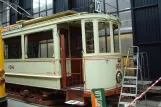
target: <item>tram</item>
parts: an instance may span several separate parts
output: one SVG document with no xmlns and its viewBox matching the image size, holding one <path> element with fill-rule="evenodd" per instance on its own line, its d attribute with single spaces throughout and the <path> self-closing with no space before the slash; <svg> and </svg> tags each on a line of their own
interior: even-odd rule
<svg viewBox="0 0 161 107">
<path fill-rule="evenodd" d="M 87 12 L 78 13 L 74 11 L 67 11 L 58 13 L 51 16 L 41 17 L 29 20 L 22 20 L 13 25 L 3 28 L 3 36 L 2 36 L 4 45 L 6 78 L 8 96 L 13 97 L 35 103 L 46 105 L 52 105 L 62 101 L 62 99 L 66 99 L 66 101 L 74 100 L 78 100 L 84 103 L 86 98 L 90 98 L 90 90 L 96 88 L 104 88 L 106 97 L 107 96 L 115 95 L 120 93 L 120 88 L 122 77 L 123 62 L 122 57 L 121 51 L 120 28 L 120 22 L 118 18 L 114 16 L 108 14 L 94 13 L 85 13 Z M 108 36 L 104 39 L 109 42 L 102 44 L 102 39 L 100 39 L 101 35 L 105 35 L 105 29 Z"/>
<path fill-rule="evenodd" d="M 2 43 L 3 45 L 2 40 L 2 29 L 0 26 L 0 107 L 7 107 L 7 102 L 5 88 L 5 78 L 4 65 L 4 61 L 3 48 Z"/>
</svg>

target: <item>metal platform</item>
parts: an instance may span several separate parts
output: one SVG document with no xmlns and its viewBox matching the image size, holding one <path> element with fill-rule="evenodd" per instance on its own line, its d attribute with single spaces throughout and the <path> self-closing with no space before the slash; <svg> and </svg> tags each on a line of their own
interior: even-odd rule
<svg viewBox="0 0 161 107">
<path fill-rule="evenodd" d="M 149 85 L 153 82 L 151 81 L 142 81 L 144 82 L 141 81 L 139 79 L 137 84 L 140 85 Z M 135 81 L 130 81 L 131 85 L 132 84 L 135 84 Z M 128 83 L 129 81 L 125 81 L 125 83 Z"/>
</svg>

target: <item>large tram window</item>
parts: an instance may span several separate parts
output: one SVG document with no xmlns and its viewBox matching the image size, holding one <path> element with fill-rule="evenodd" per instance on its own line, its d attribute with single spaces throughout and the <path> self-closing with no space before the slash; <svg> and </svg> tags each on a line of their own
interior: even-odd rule
<svg viewBox="0 0 161 107">
<path fill-rule="evenodd" d="M 100 53 L 112 52 L 111 51 L 111 46 L 110 31 L 109 24 L 104 22 L 99 22 L 98 24 L 99 30 L 98 28 L 99 32 L 99 41 Z M 107 44 L 106 42 L 107 39 Z M 106 50 L 107 47 L 107 52 Z"/>
<path fill-rule="evenodd" d="M 52 31 L 44 31 L 46 32 L 41 32 L 28 35 L 28 49 L 27 54 L 28 58 L 52 58 L 53 56 L 53 40 Z"/>
<path fill-rule="evenodd" d="M 10 39 L 4 39 L 4 58 L 7 59 L 21 59 L 22 56 L 21 51 L 21 36 L 17 36 L 19 37 L 8 38 Z"/>
<path fill-rule="evenodd" d="M 86 22 L 85 24 L 85 28 L 86 32 L 85 30 L 86 36 L 85 34 L 86 38 L 86 53 L 94 53 L 94 38 L 93 27 L 93 23 L 91 22 Z"/>
</svg>

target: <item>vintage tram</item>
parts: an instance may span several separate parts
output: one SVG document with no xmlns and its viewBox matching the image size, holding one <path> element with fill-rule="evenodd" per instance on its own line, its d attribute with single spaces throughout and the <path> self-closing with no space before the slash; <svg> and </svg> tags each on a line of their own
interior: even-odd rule
<svg viewBox="0 0 161 107">
<path fill-rule="evenodd" d="M 49 16 L 28 20 L 22 20 L 18 22 L 14 25 L 8 26 L 3 29 L 3 38 L 5 58 L 5 64 L 7 88 L 8 96 L 13 97 L 31 102 L 36 103 L 47 105 L 52 105 L 56 103 L 61 102 L 66 96 L 66 101 L 73 100 L 84 102 L 86 98 L 90 98 L 90 90 L 94 88 L 105 88 L 105 95 L 108 96 L 119 94 L 122 76 L 122 56 L 121 51 L 120 28 L 120 23 L 118 18 L 114 16 L 108 14 L 94 13 L 78 13 L 74 11 L 66 11 Z M 105 43 L 101 40 L 106 40 L 106 44 L 102 44 Z M 105 33 L 108 35 L 106 39 L 105 37 Z M 99 39 L 103 37 L 104 39 Z"/>
</svg>

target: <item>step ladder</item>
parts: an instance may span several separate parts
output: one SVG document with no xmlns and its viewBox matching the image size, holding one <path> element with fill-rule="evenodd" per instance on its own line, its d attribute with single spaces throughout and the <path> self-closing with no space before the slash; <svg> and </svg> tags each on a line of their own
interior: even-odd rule
<svg viewBox="0 0 161 107">
<path fill-rule="evenodd" d="M 142 71 L 144 80 L 150 81 L 150 77 L 149 68 L 149 63 L 148 54 L 145 52 L 141 52 L 140 55 L 140 62 L 142 67 Z"/>
<path fill-rule="evenodd" d="M 140 58 L 139 55 L 140 55 L 139 52 L 139 47 L 137 46 L 133 46 L 129 48 L 128 51 L 126 62 L 126 65 L 124 70 L 124 74 L 123 78 L 121 91 L 119 100 L 118 107 L 126 107 L 126 105 L 127 105 L 138 96 L 138 82 L 139 72 L 140 74 L 141 79 L 143 82 L 142 71 L 142 70 L 139 59 Z M 129 107 L 136 107 L 136 102 L 131 106 Z M 129 58 L 131 62 L 132 60 L 133 65 L 132 66 L 129 62 Z M 132 52 L 135 51 L 136 53 Z"/>
</svg>

